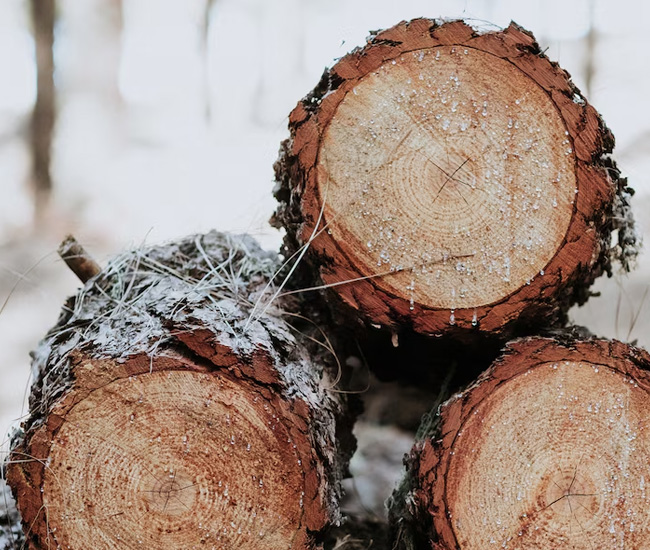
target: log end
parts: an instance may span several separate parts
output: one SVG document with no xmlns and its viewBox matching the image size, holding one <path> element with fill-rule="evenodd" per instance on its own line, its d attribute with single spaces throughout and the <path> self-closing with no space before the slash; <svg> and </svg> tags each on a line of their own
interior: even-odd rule
<svg viewBox="0 0 650 550">
<path fill-rule="evenodd" d="M 229 547 L 310 548 L 312 542 L 306 529 L 322 529 L 329 517 L 318 495 L 319 481 L 308 468 L 313 461 L 311 444 L 303 430 L 306 420 L 265 387 L 251 384 L 224 373 L 218 376 L 180 358 L 153 363 L 150 370 L 148 358 L 141 357 L 122 364 L 109 364 L 86 358 L 80 359 L 75 387 L 51 412 L 46 423 L 27 435 L 22 445 L 13 451 L 7 476 L 17 496 L 25 526 L 30 526 L 29 538 L 40 547 L 49 544 L 72 548 L 113 548 L 116 543 L 127 548 L 163 548 L 198 547 L 206 544 Z M 100 371 L 113 373 L 110 381 L 95 374 Z M 84 381 L 82 371 L 94 373 Z"/>
</svg>

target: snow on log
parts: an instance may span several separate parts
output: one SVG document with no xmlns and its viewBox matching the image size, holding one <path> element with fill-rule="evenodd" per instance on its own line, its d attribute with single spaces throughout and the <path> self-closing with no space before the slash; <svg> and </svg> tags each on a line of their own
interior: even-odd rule
<svg viewBox="0 0 650 550">
<path fill-rule="evenodd" d="M 61 318 L 34 354 L 34 382 L 24 433 L 15 440 L 8 465 L 8 481 L 15 495 L 30 549 L 63 548 L 75 550 L 213 548 L 308 549 L 319 545 L 326 527 L 339 521 L 340 482 L 354 445 L 342 394 L 335 392 L 331 360 L 295 316 L 285 315 L 277 300 L 260 315 L 253 312 L 255 302 L 269 300 L 268 282 L 278 266 L 275 256 L 262 252 L 252 239 L 211 233 L 178 243 L 125 253 L 92 279 L 67 303 Z"/>
<path fill-rule="evenodd" d="M 540 550 L 565 547 L 580 550 L 638 548 L 650 547 L 648 524 L 650 441 L 650 356 L 647 352 L 616 341 L 538 338 L 515 340 L 487 372 L 466 390 L 455 395 L 423 421 L 418 440 L 407 460 L 407 473 L 402 485 L 394 494 L 389 507 L 400 550 L 428 548 L 439 550 L 483 550 L 489 548 Z"/>
<path fill-rule="evenodd" d="M 636 252 L 633 225 L 629 212 L 629 191 L 609 155 L 615 141 L 597 113 L 571 82 L 568 74 L 545 57 L 531 34 L 514 24 L 499 32 L 479 33 L 461 21 L 442 23 L 418 18 L 373 35 L 366 46 L 342 58 L 290 115 L 290 138 L 283 144 L 276 168 L 278 209 L 273 222 L 287 229 L 286 252 L 289 257 L 307 246 L 306 258 L 312 272 L 295 279 L 298 286 L 328 286 L 366 323 L 391 327 L 410 326 L 425 334 L 476 331 L 504 336 L 514 332 L 513 325 L 540 326 L 562 320 L 570 304 L 586 300 L 590 283 L 604 271 L 610 271 L 612 258 L 626 265 Z M 611 232 L 618 228 L 618 244 L 611 245 Z"/>
</svg>

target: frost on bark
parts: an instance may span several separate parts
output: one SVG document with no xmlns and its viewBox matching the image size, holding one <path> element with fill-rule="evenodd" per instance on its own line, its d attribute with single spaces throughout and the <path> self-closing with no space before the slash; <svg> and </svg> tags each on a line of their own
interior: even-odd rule
<svg viewBox="0 0 650 550">
<path fill-rule="evenodd" d="M 285 241 L 287 256 L 308 245 L 304 266 L 293 286 L 327 286 L 360 318 L 373 325 L 408 327 L 425 334 L 472 332 L 504 337 L 515 332 L 515 326 L 532 328 L 564 321 L 569 306 L 587 299 L 589 285 L 618 258 L 626 268 L 637 252 L 629 206 L 630 191 L 609 156 L 615 142 L 612 135 L 596 112 L 571 82 L 568 74 L 545 57 L 531 34 L 514 24 L 499 32 L 479 33 L 461 21 L 442 23 L 420 18 L 373 35 L 366 46 L 342 58 L 290 115 L 290 138 L 283 144 L 276 167 L 278 209 L 273 222 L 288 229 Z M 618 230 L 619 243 L 611 243 L 612 230 Z"/>
<path fill-rule="evenodd" d="M 648 548 L 648 495 L 647 491 L 650 435 L 650 355 L 644 351 L 616 341 L 537 338 L 514 340 L 488 371 L 466 390 L 455 395 L 423 421 L 416 444 L 407 459 L 407 474 L 400 488 L 395 492 L 389 505 L 398 548 L 402 550 L 429 548 L 436 550 L 481 550 L 492 547 L 531 550 L 570 548 L 578 550 Z"/>
<path fill-rule="evenodd" d="M 17 500 L 30 548 L 112 549 L 117 548 L 229 548 L 308 549 L 319 544 L 326 526 L 339 522 L 340 483 L 353 448 L 344 397 L 335 392 L 331 358 L 310 340 L 309 329 L 281 310 L 290 304 L 276 301 L 269 308 L 253 311 L 255 302 L 266 303 L 272 291 L 265 286 L 278 266 L 275 256 L 262 252 L 252 239 L 212 233 L 169 245 L 131 252 L 118 257 L 68 302 L 60 320 L 34 354 L 34 380 L 30 402 L 31 413 L 13 447 L 8 467 L 8 479 Z"/>
</svg>

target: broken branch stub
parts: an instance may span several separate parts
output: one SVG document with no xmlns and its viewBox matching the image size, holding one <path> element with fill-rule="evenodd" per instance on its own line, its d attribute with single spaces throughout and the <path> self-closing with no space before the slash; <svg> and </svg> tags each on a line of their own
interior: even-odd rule
<svg viewBox="0 0 650 550">
<path fill-rule="evenodd" d="M 505 30 L 480 34 L 462 21 L 442 23 L 419 18 L 378 33 L 365 46 L 344 57 L 325 74 L 319 86 L 290 113 L 290 137 L 283 145 L 276 166 L 278 208 L 273 223 L 286 227 L 286 255 L 307 245 L 306 263 L 294 287 L 327 287 L 368 324 L 412 328 L 426 335 L 475 330 L 504 337 L 515 332 L 514 326 L 539 326 L 563 320 L 569 305 L 586 300 L 589 285 L 618 257 L 626 260 L 636 252 L 634 238 L 612 247 L 610 233 L 621 223 L 628 238 L 633 225 L 627 208 L 624 220 L 612 214 L 628 204 L 629 190 L 608 156 L 615 140 L 601 119 L 571 82 L 568 74 L 544 56 L 530 33 L 513 24 Z"/>
<path fill-rule="evenodd" d="M 78 277 L 81 282 L 85 283 L 90 279 L 100 273 L 101 269 L 100 265 L 90 256 L 82 245 L 78 242 L 74 236 L 68 235 L 60 244 L 58 250 L 59 255 L 74 274 Z"/>
</svg>

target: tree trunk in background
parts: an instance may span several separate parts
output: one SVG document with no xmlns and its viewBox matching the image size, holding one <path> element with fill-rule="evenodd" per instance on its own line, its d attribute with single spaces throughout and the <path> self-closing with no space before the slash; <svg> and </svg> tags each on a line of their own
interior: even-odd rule
<svg viewBox="0 0 650 550">
<path fill-rule="evenodd" d="M 589 30 L 585 39 L 585 45 L 586 49 L 584 67 L 585 83 L 587 96 L 592 100 L 594 91 L 593 86 L 596 69 L 596 60 L 598 40 L 598 32 L 596 28 L 596 0 L 589 0 Z"/>
<path fill-rule="evenodd" d="M 460 20 L 443 24 L 420 18 L 375 34 L 365 47 L 342 57 L 289 116 L 290 139 L 283 145 L 276 169 L 278 207 L 274 224 L 287 228 L 286 255 L 308 246 L 297 285 L 330 287 L 353 315 L 369 324 L 428 334 L 489 335 L 506 339 L 520 331 L 564 321 L 569 305 L 585 302 L 591 282 L 627 253 L 609 242 L 615 223 L 630 228 L 631 220 L 618 214 L 618 205 L 628 202 L 628 189 L 609 157 L 614 143 L 612 134 L 570 80 L 568 74 L 545 57 L 530 33 L 513 24 L 503 31 L 481 34 Z"/>
<path fill-rule="evenodd" d="M 509 343 L 503 355 L 474 384 L 449 400 L 423 420 L 417 442 L 407 460 L 407 474 L 401 487 L 395 492 L 389 505 L 399 550 L 471 550 L 495 547 L 534 550 L 569 547 L 578 550 L 650 547 L 650 536 L 646 528 L 648 503 L 647 482 L 650 457 L 650 354 L 621 342 L 558 336 L 554 338 L 526 338 Z"/>
<path fill-rule="evenodd" d="M 31 183 L 34 194 L 35 206 L 35 221 L 38 223 L 49 200 L 52 190 L 51 165 L 51 152 L 56 113 L 56 97 L 54 81 L 54 60 L 53 56 L 54 34 L 54 29 L 56 17 L 56 0 L 30 0 L 30 5 L 35 44 L 37 72 L 37 95 L 30 123 L 30 143 L 32 158 Z"/>
<path fill-rule="evenodd" d="M 30 410 L 23 437 L 14 442 L 7 477 L 14 492 L 31 550 L 53 547 L 102 550 L 121 548 L 225 548 L 312 549 L 322 542 L 325 528 L 340 521 L 340 484 L 354 446 L 346 397 L 333 389 L 336 371 L 329 372 L 332 361 L 300 322 L 276 302 L 262 315 L 252 304 L 268 299 L 265 285 L 278 266 L 274 256 L 262 252 L 252 239 L 210 234 L 165 246 L 131 252 L 117 258 L 68 303 L 61 319 L 34 355 L 38 376 L 31 393 Z"/>
<path fill-rule="evenodd" d="M 205 118 L 208 125 L 210 125 L 212 120 L 211 91 L 209 69 L 210 63 L 210 54 L 209 50 L 210 42 L 210 35 L 211 21 L 213 10 L 216 4 L 216 0 L 205 0 L 205 7 L 203 11 L 203 15 L 201 29 L 201 53 L 203 57 L 202 77 L 203 97 L 205 113 Z"/>
</svg>

